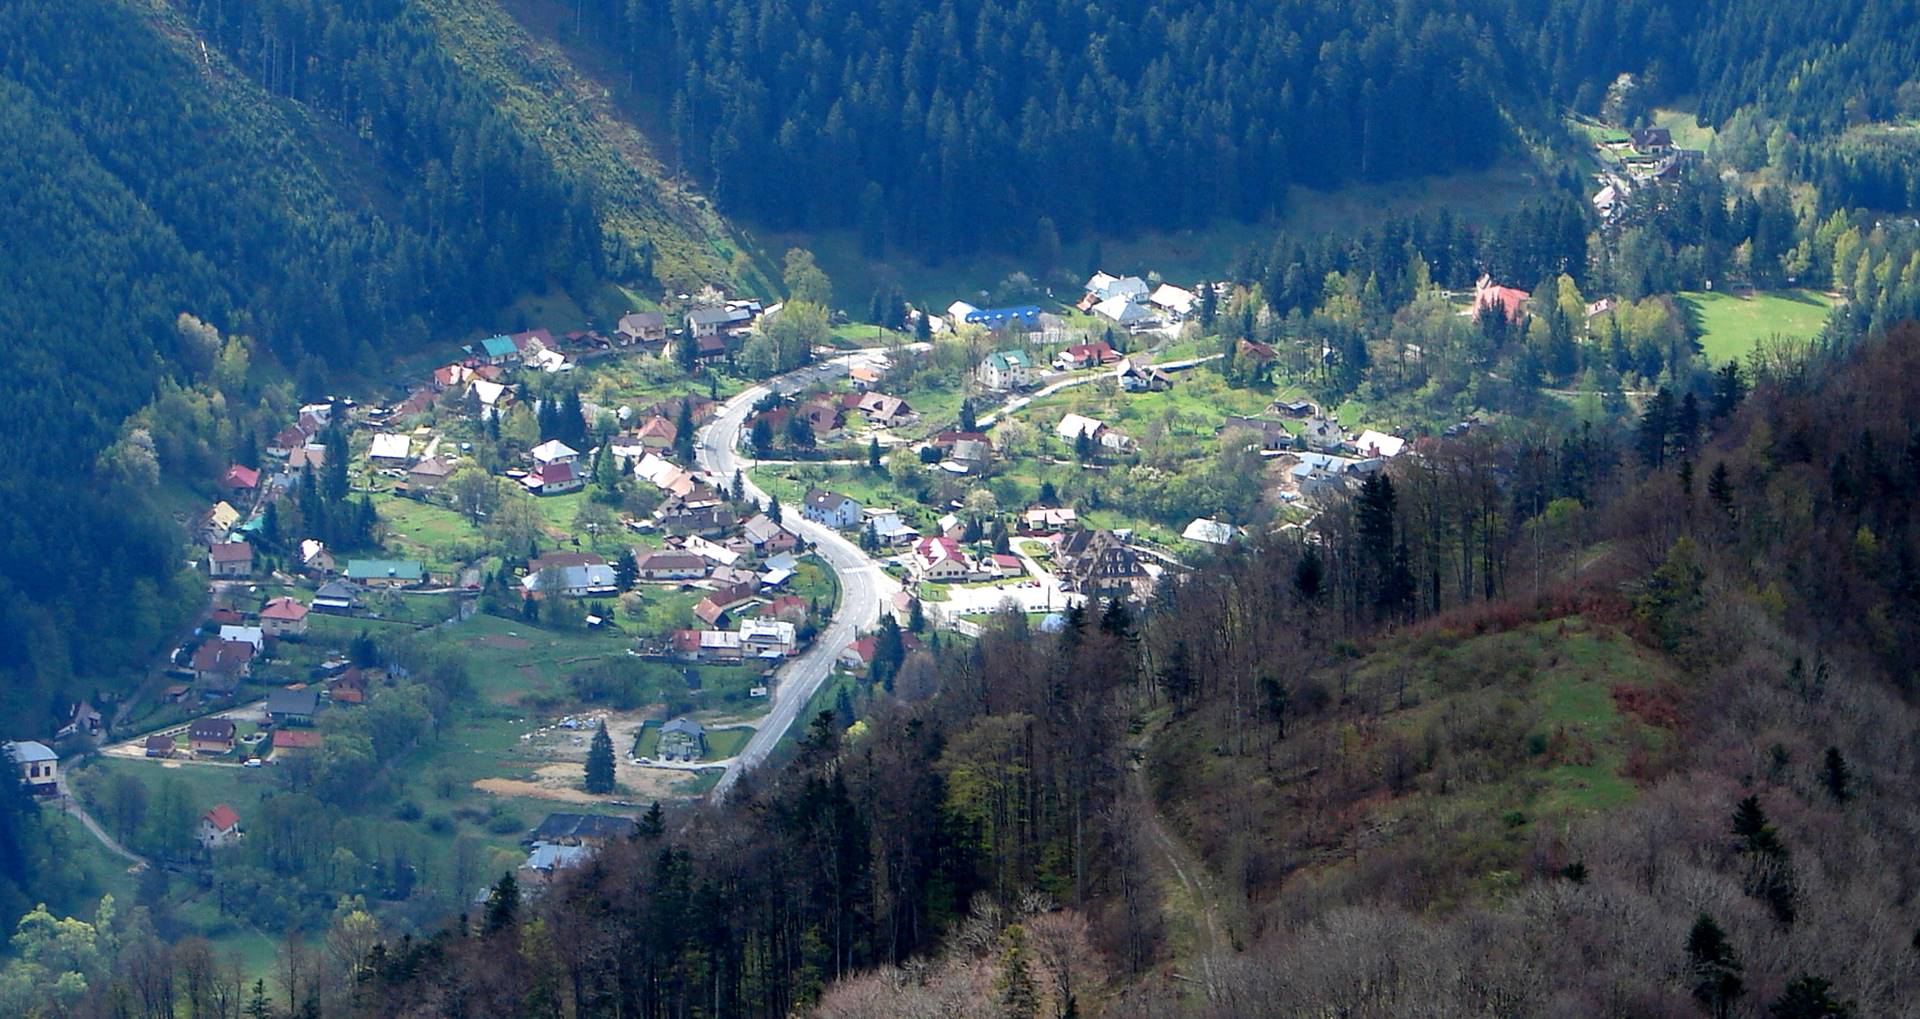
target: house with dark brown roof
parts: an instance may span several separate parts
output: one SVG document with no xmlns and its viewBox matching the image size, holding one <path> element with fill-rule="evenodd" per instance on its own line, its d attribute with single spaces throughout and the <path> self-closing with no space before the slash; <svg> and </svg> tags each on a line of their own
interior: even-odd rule
<svg viewBox="0 0 1920 1019">
<path fill-rule="evenodd" d="M 638 575 L 643 580 L 680 580 L 699 579 L 706 576 L 708 569 L 707 559 L 696 554 L 678 551 L 654 551 L 637 559 Z"/>
<path fill-rule="evenodd" d="M 622 345 L 664 343 L 667 337 L 665 317 L 661 312 L 631 312 L 619 319 L 615 332 L 616 341 Z"/>
<path fill-rule="evenodd" d="M 208 553 L 209 575 L 216 578 L 225 577 L 247 577 L 253 572 L 251 545 L 243 541 L 221 542 L 210 545 Z"/>
<path fill-rule="evenodd" d="M 309 438 L 308 433 L 296 425 L 290 425 L 279 432 L 268 442 L 266 450 L 271 456 L 286 457 L 294 450 L 305 446 Z"/>
<path fill-rule="evenodd" d="M 804 518 L 838 529 L 847 529 L 861 523 L 863 518 L 862 507 L 857 501 L 843 494 L 823 489 L 813 489 L 806 494 L 801 508 Z"/>
<path fill-rule="evenodd" d="M 421 460 L 411 467 L 408 474 L 409 489 L 417 491 L 431 491 L 447 480 L 453 471 L 452 466 L 442 458 L 436 456 Z"/>
<path fill-rule="evenodd" d="M 231 720 L 222 718 L 202 718 L 190 723 L 188 730 L 189 748 L 193 754 L 219 755 L 231 752 L 235 744 L 236 726 Z"/>
<path fill-rule="evenodd" d="M 1126 597 L 1135 593 L 1138 586 L 1148 575 L 1138 555 L 1109 530 L 1075 530 L 1068 533 L 1058 546 L 1057 556 L 1064 565 L 1062 574 L 1072 589 L 1088 597 Z"/>
<path fill-rule="evenodd" d="M 195 652 L 192 662 L 196 685 L 204 692 L 224 694 L 234 692 L 242 678 L 249 674 L 255 651 L 253 644 L 244 641 L 215 638 L 203 642 Z"/>
</svg>

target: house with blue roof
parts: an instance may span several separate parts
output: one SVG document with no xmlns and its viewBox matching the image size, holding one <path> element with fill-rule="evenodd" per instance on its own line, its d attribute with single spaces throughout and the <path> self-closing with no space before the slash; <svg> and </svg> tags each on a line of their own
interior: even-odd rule
<svg viewBox="0 0 1920 1019">
<path fill-rule="evenodd" d="M 1014 325 L 1026 326 L 1030 328 L 1038 326 L 1042 312 L 1038 306 L 1027 305 L 1011 307 L 990 309 L 974 309 L 965 314 L 964 323 L 978 325 L 988 329 L 997 329 Z"/>
</svg>

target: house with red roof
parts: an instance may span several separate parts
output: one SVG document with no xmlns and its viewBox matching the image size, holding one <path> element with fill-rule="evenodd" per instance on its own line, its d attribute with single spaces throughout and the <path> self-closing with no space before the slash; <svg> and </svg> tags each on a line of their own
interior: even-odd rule
<svg viewBox="0 0 1920 1019">
<path fill-rule="evenodd" d="M 265 635 L 276 637 L 293 636 L 304 636 L 307 631 L 307 617 L 310 611 L 306 605 L 291 597 L 278 597 L 268 601 L 259 614 L 260 626 Z"/>
<path fill-rule="evenodd" d="M 283 429 L 269 441 L 266 450 L 271 456 L 288 457 L 293 450 L 302 448 L 308 443 L 309 435 L 305 430 L 296 425 L 292 425 Z"/>
<path fill-rule="evenodd" d="M 678 430 L 674 423 L 662 415 L 655 415 L 648 418 L 637 430 L 637 437 L 644 448 L 658 452 L 671 449 L 676 441 Z"/>
<path fill-rule="evenodd" d="M 556 347 L 555 339 L 547 328 L 543 327 L 527 331 L 513 333 L 508 337 L 515 349 L 523 358 L 544 350 L 550 350 Z"/>
<path fill-rule="evenodd" d="M 224 489 L 234 492 L 251 492 L 257 489 L 261 473 L 256 469 L 233 463 L 222 478 L 221 484 Z"/>
<path fill-rule="evenodd" d="M 842 664 L 864 668 L 871 666 L 878 642 L 877 636 L 869 635 L 857 640 L 841 653 L 840 660 Z M 910 655 L 922 649 L 923 645 L 917 636 L 910 632 L 902 632 L 901 636 L 903 649 Z"/>
<path fill-rule="evenodd" d="M 203 849 L 214 850 L 224 848 L 238 841 L 242 834 L 239 815 L 231 806 L 223 803 L 201 815 L 197 838 Z"/>
<path fill-rule="evenodd" d="M 1265 343 L 1243 339 L 1236 344 L 1236 356 L 1241 359 L 1254 364 L 1268 364 L 1277 360 L 1278 354 L 1275 348 Z"/>
<path fill-rule="evenodd" d="M 282 754 L 321 749 L 324 741 L 323 733 L 315 729 L 282 728 L 276 730 L 272 737 L 273 756 L 277 758 Z"/>
<path fill-rule="evenodd" d="M 797 595 L 784 595 L 760 607 L 757 612 L 761 617 L 782 619 L 791 622 L 799 623 L 804 621 L 809 612 L 809 606 L 807 600 Z"/>
<path fill-rule="evenodd" d="M 999 579 L 1008 579 L 1024 577 L 1026 573 L 1024 564 L 1018 556 L 1004 553 L 996 553 L 982 559 L 979 564 L 982 572 L 991 574 Z"/>
<path fill-rule="evenodd" d="M 534 495 L 558 495 L 578 490 L 585 486 L 585 476 L 577 470 L 577 465 L 571 461 L 556 461 L 538 465 L 521 479 L 521 483 Z"/>
<path fill-rule="evenodd" d="M 973 579 L 977 570 L 956 539 L 941 536 L 923 538 L 914 544 L 910 559 L 911 570 L 922 581 L 944 582 L 963 582 Z"/>
<path fill-rule="evenodd" d="M 1490 275 L 1484 275 L 1477 281 L 1475 289 L 1474 315 L 1493 309 L 1499 309 L 1508 321 L 1516 324 L 1522 321 L 1526 315 L 1525 306 L 1531 295 L 1526 291 L 1495 284 Z"/>
<path fill-rule="evenodd" d="M 1120 356 L 1109 343 L 1102 340 L 1068 347 L 1056 357 L 1055 362 L 1058 367 L 1065 369 L 1080 369 L 1101 367 L 1119 360 Z"/>
</svg>

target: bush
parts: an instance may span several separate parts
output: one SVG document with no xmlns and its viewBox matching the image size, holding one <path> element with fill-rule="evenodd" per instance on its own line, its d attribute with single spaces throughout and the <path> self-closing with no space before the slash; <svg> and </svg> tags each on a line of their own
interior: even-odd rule
<svg viewBox="0 0 1920 1019">
<path fill-rule="evenodd" d="M 517 814 L 496 806 L 491 810 L 486 826 L 489 831 L 495 834 L 509 834 L 522 830 L 525 826 L 523 821 Z"/>
<path fill-rule="evenodd" d="M 430 832 L 437 835 L 445 835 L 451 833 L 455 826 L 453 820 L 445 815 L 437 814 L 427 818 L 426 825 Z"/>
<path fill-rule="evenodd" d="M 419 805 L 410 800 L 403 800 L 394 808 L 393 815 L 396 819 L 405 822 L 411 822 L 419 820 L 423 815 L 423 811 Z"/>
</svg>

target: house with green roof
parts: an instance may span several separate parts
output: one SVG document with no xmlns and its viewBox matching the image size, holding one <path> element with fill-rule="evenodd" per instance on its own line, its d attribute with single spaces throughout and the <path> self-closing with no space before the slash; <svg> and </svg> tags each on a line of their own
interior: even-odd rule
<svg viewBox="0 0 1920 1019">
<path fill-rule="evenodd" d="M 427 577 L 420 562 L 408 560 L 395 560 L 355 559 L 348 562 L 344 576 L 351 582 L 372 586 L 403 587 L 421 583 Z"/>
<path fill-rule="evenodd" d="M 514 343 L 512 339 L 504 335 L 497 335 L 484 340 L 481 345 L 483 353 L 489 364 L 499 364 L 518 356 L 520 350 Z"/>
<path fill-rule="evenodd" d="M 1025 350 L 1000 351 L 991 354 L 982 362 L 977 371 L 977 376 L 982 385 L 991 390 L 1002 391 L 1013 389 L 1029 381 L 1033 367 L 1031 359 Z"/>
</svg>

